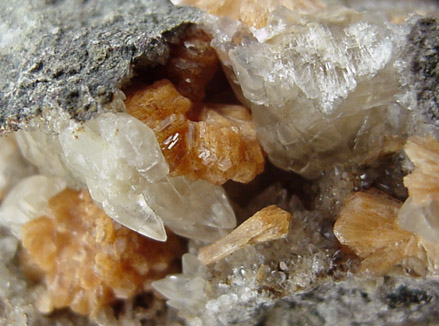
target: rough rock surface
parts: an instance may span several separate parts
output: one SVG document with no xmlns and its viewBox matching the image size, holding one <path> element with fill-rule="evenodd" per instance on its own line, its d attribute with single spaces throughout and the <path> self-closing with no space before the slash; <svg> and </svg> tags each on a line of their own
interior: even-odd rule
<svg viewBox="0 0 439 326">
<path fill-rule="evenodd" d="M 70 117 L 80 120 L 87 120 L 116 97 L 117 90 L 132 74 L 132 64 L 153 65 L 166 62 L 169 49 L 165 40 L 178 34 L 185 22 L 197 21 L 198 11 L 192 8 L 178 8 L 164 0 L 106 1 L 30 1 L 18 0 L 12 5 L 7 1 L 0 1 L 0 101 L 0 133 L 10 131 L 21 127 L 27 118 L 37 115 L 53 115 L 60 111 L 67 112 Z"/>
<path fill-rule="evenodd" d="M 394 326 L 439 325 L 439 284 L 420 261 L 420 268 L 408 268 L 404 262 L 392 268 L 384 277 L 366 277 L 355 274 L 361 266 L 361 258 L 343 247 L 333 234 L 333 227 L 346 198 L 351 192 L 375 187 L 403 201 L 408 198 L 402 179 L 411 170 L 401 150 L 403 138 L 383 151 L 387 154 L 378 158 L 371 140 L 381 146 L 381 136 L 392 126 L 397 136 L 415 133 L 438 135 L 437 75 L 439 38 L 436 18 L 413 17 L 400 26 L 392 25 L 414 8 L 413 1 L 402 1 L 394 18 L 388 1 L 335 1 L 328 1 L 371 13 L 335 9 L 316 16 L 278 11 L 271 19 L 269 35 L 258 34 L 259 39 L 239 28 L 228 20 L 215 22 L 230 29 L 218 51 L 227 51 L 242 41 L 232 57 L 233 63 L 223 61 L 226 70 L 240 68 L 241 100 L 251 102 L 250 94 L 253 89 L 253 112 L 260 112 L 259 138 L 265 127 L 268 141 L 282 140 L 284 144 L 275 148 L 286 163 L 297 154 L 309 161 L 304 153 L 309 150 L 314 164 L 308 176 L 321 177 L 310 182 L 295 174 L 270 168 L 245 188 L 229 182 L 225 187 L 229 195 L 234 192 L 242 200 L 232 203 L 239 217 L 248 217 L 263 207 L 274 204 L 291 213 L 292 218 L 286 238 L 255 244 L 249 244 L 209 266 L 201 265 L 195 256 L 206 243 L 203 239 L 189 240 L 189 253 L 183 256 L 183 272 L 156 282 L 153 286 L 167 297 L 169 306 L 176 308 L 186 325 L 353 325 L 389 325 Z M 193 206 L 203 212 L 215 207 L 209 200 L 215 193 L 225 204 L 224 212 L 231 210 L 223 190 L 168 177 L 164 161 L 160 173 L 147 174 L 142 168 L 151 156 L 142 156 L 132 150 L 144 146 L 143 142 L 136 141 L 137 148 L 118 145 L 135 139 L 136 127 L 122 133 L 126 138 L 113 137 L 119 128 L 96 128 L 106 116 L 117 115 L 123 118 L 124 113 L 105 113 L 90 121 L 95 112 L 105 109 L 123 110 L 122 96 L 118 91 L 133 74 L 133 68 L 163 63 L 169 54 L 166 40 L 177 36 L 185 22 L 196 21 L 201 13 L 194 9 L 172 7 L 168 2 L 159 0 L 103 1 L 18 0 L 12 5 L 0 0 L 0 134 L 27 126 L 28 118 L 41 114 L 55 135 L 45 135 L 40 130 L 29 132 L 30 161 L 39 166 L 42 173 L 61 175 L 68 184 L 75 179 L 84 185 L 95 184 L 95 197 L 107 201 L 115 198 L 122 215 L 127 216 L 126 208 L 153 210 L 169 217 L 166 223 L 187 232 L 181 217 L 194 217 L 188 227 L 191 235 L 219 235 L 225 214 L 197 213 Z M 0 232 L 0 325 L 87 325 L 88 321 L 64 310 L 44 318 L 33 306 L 35 285 L 24 278 L 17 261 L 18 241 L 7 229 Z M 148 311 L 138 313 L 139 301 L 125 302 L 126 312 L 105 314 L 96 320 L 99 325 L 141 325 L 164 321 Z M 273 43 L 282 51 L 292 35 L 300 45 L 290 47 L 293 57 L 310 56 L 314 66 L 284 60 L 271 52 Z M 418 110 L 429 128 L 414 131 L 405 124 Z M 72 120 L 88 120 L 76 139 L 72 131 L 79 131 L 73 121 L 68 128 L 54 116 Z M 104 146 L 122 159 L 97 160 Z M 357 143 L 365 153 L 374 150 L 373 159 L 355 159 Z M 281 127 L 288 122 L 296 126 L 302 139 L 289 138 L 291 130 Z M 283 67 L 288 64 L 294 69 L 295 84 L 289 82 Z M 259 78 L 247 78 L 251 83 L 260 82 L 255 89 L 243 84 L 249 71 Z M 212 220 L 203 220 L 204 232 L 198 232 L 198 217 L 208 215 Z M 279 100 L 279 93 L 288 100 L 284 103 L 262 103 L 264 99 Z M 306 69 L 316 67 L 327 73 L 306 75 Z M 302 34 L 284 33 L 291 22 Z M 81 139 L 87 134 L 93 135 L 94 147 Z M 154 311 L 163 309 L 162 300 L 156 304 L 148 307 Z M 170 311 L 167 325 L 179 323 Z M 262 74 L 265 70 L 271 73 L 270 64 L 276 67 L 278 74 Z M 438 9 L 432 2 L 419 0 L 429 8 Z M 271 104 L 268 120 L 261 118 Z M 128 201 L 121 194 L 142 199 Z M 340 51 L 339 41 L 351 52 Z M 315 27 L 320 27 L 322 32 L 318 41 Z M 298 94 L 310 93 L 311 97 L 293 97 Z M 389 18 L 375 14 L 382 9 Z M 67 160 L 74 169 L 65 170 Z M 148 198 L 155 206 L 144 206 Z M 67 141 L 58 143 L 60 133 Z M 133 190 L 134 181 L 143 186 Z M 94 165 L 82 165 L 89 158 Z M 145 189 L 144 184 L 151 181 L 152 186 Z M 329 82 L 334 92 L 326 91 Z M 46 153 L 52 143 L 54 151 Z M 285 81 L 281 88 L 277 79 Z M 122 182 L 117 177 L 125 173 Z M 351 108 L 358 110 L 353 117 Z M 110 198 L 107 189 L 116 197 Z M 345 114 L 345 122 L 339 120 Z"/>
</svg>

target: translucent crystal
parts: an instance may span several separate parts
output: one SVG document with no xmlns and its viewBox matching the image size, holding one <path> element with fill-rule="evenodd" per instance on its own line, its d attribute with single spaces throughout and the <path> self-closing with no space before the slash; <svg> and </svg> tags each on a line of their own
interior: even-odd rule
<svg viewBox="0 0 439 326">
<path fill-rule="evenodd" d="M 71 174 L 67 169 L 64 164 L 60 146 L 56 136 L 37 131 L 20 131 L 15 134 L 15 136 L 21 152 L 25 158 L 27 160 L 34 165 L 37 166 L 40 172 L 45 175 L 55 175 L 60 177 L 67 181 L 70 186 L 74 186 L 78 183 L 74 179 Z"/>
<path fill-rule="evenodd" d="M 293 170 L 307 177 L 316 177 L 322 169 L 336 163 L 363 162 L 378 155 L 384 141 L 393 135 L 399 135 L 404 128 L 406 111 L 400 107 L 395 97 L 400 91 L 399 77 L 395 65 L 404 37 L 391 29 L 390 25 L 348 9 L 329 7 L 310 14 L 295 12 L 285 9 L 274 11 L 266 27 L 253 31 L 253 36 L 241 28 L 237 30 L 215 28 L 213 45 L 225 56 L 234 72 L 229 78 L 238 83 L 244 97 L 250 105 L 260 141 L 274 164 L 285 169 Z"/>
<path fill-rule="evenodd" d="M 313 10 L 324 7 L 324 3 L 316 0 L 268 0 L 264 1 L 252 0 L 224 0 L 220 1 L 214 0 L 173 0 L 172 3 L 180 5 L 190 5 L 205 10 L 213 15 L 220 16 L 226 16 L 231 17 L 236 20 L 240 20 L 249 27 L 261 28 L 267 24 L 269 14 L 276 8 L 280 6 L 293 10 Z"/>
<path fill-rule="evenodd" d="M 404 229 L 413 232 L 432 244 L 428 246 L 431 250 L 434 245 L 439 247 L 439 142 L 431 136 L 427 137 L 410 137 L 405 146 L 405 151 L 409 159 L 414 165 L 414 170 L 404 178 L 404 184 L 408 189 L 409 197 L 404 203 L 398 215 L 398 224 Z M 434 255 L 438 255 L 439 249 L 429 251 Z M 435 259 L 439 260 L 439 256 Z"/>
<path fill-rule="evenodd" d="M 211 264 L 223 258 L 237 250 L 247 245 L 273 240 L 279 239 L 287 235 L 291 215 L 287 212 L 274 205 L 272 205 L 261 210 L 247 220 L 225 237 L 210 245 L 200 249 L 198 257 L 204 264 Z"/>
<path fill-rule="evenodd" d="M 22 225 L 42 215 L 51 216 L 48 206 L 48 199 L 67 187 L 65 181 L 59 178 L 49 177 L 41 175 L 35 175 L 24 179 L 11 190 L 0 207 L 0 224 L 10 229 L 13 235 L 20 239 L 22 234 Z"/>
<path fill-rule="evenodd" d="M 14 138 L 11 134 L 10 136 L 1 137 L 0 140 L 0 202 L 1 202 L 9 190 L 19 181 L 23 178 L 33 173 L 33 168 L 27 163 L 23 159 L 18 148 Z"/>
<path fill-rule="evenodd" d="M 183 274 L 167 276 L 165 279 L 153 282 L 152 285 L 154 289 L 158 291 L 171 300 L 168 300 L 168 305 L 183 310 L 192 310 L 205 302 L 206 298 L 205 290 L 206 282 L 201 276 L 200 270 L 202 270 L 202 266 L 195 256 L 186 253 L 183 257 Z"/>
<path fill-rule="evenodd" d="M 262 172 L 264 165 L 264 158 L 261 147 L 256 137 L 256 132 L 249 113 L 247 109 L 238 105 L 214 104 L 195 103 L 180 94 L 169 80 L 163 79 L 151 85 L 142 85 L 129 92 L 126 102 L 127 113 L 137 118 L 146 124 L 154 131 L 164 156 L 170 167 L 170 176 L 177 176 L 183 175 L 190 179 L 202 179 L 218 185 L 224 184 L 229 179 L 246 183 L 251 181 L 258 173 Z M 189 119 L 190 115 L 194 116 L 194 122 Z"/>
<path fill-rule="evenodd" d="M 406 257 L 413 257 L 424 258 L 424 250 L 420 244 L 415 234 L 404 230 L 399 227 L 397 223 L 397 215 L 402 203 L 382 193 L 374 191 L 375 192 L 358 192 L 351 195 L 347 198 L 338 218 L 334 226 L 334 233 L 338 239 L 342 244 L 347 246 L 363 259 L 359 272 L 365 272 L 374 275 L 384 275 L 390 268 L 399 263 Z"/>
<path fill-rule="evenodd" d="M 80 126 L 73 124 L 61 131 L 60 135 L 48 136 L 37 131 L 32 133 L 22 132 L 20 139 L 20 146 L 25 156 L 33 158 L 33 163 L 40 167 L 46 166 L 47 158 L 43 153 L 50 153 L 50 157 L 55 157 L 56 167 L 46 172 L 60 175 L 61 177 L 70 176 L 74 183 L 87 186 L 93 199 L 100 204 L 108 215 L 120 223 L 136 231 L 152 238 L 164 241 L 166 236 L 163 222 L 177 233 L 189 237 L 208 240 L 221 236 L 221 229 L 235 227 L 235 217 L 222 188 L 201 180 L 193 182 L 183 177 L 170 178 L 168 174 L 169 170 L 152 130 L 135 118 L 123 113 L 104 113 Z M 37 144 L 40 138 L 43 144 Z"/>
</svg>

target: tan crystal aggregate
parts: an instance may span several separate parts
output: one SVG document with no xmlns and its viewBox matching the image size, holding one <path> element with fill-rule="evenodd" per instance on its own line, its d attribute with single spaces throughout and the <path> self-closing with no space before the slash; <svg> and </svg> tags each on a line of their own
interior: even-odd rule
<svg viewBox="0 0 439 326">
<path fill-rule="evenodd" d="M 409 138 L 405 146 L 405 151 L 413 163 L 415 167 L 411 174 L 404 177 L 404 185 L 408 188 L 409 196 L 413 199 L 415 203 L 419 204 L 428 202 L 433 199 L 439 199 L 439 142 L 431 136 L 429 137 L 413 137 Z"/>
<path fill-rule="evenodd" d="M 344 205 L 334 226 L 334 234 L 342 245 L 346 246 L 362 259 L 358 273 L 367 273 L 376 276 L 380 276 L 386 274 L 392 267 L 401 262 L 404 258 L 413 257 L 421 259 L 425 259 L 425 253 L 416 235 L 400 228 L 397 222 L 397 215 L 402 203 L 392 197 L 378 191 L 373 190 L 366 192 L 357 192 L 350 195 L 345 199 Z"/>
<path fill-rule="evenodd" d="M 68 307 L 80 314 L 95 316 L 102 308 L 121 298 L 126 299 L 146 290 L 150 290 L 150 283 L 176 270 L 176 261 L 185 250 L 184 242 L 168 231 L 168 241 L 164 243 L 149 239 L 114 222 L 94 203 L 87 191 L 76 191 L 67 189 L 49 199 L 49 206 L 54 218 L 44 216 L 24 224 L 22 242 L 24 250 L 20 260 L 28 275 L 35 279 L 42 278 L 46 288 L 39 298 L 37 305 L 42 312 L 48 313 L 56 309 Z"/>
<path fill-rule="evenodd" d="M 271 12 L 279 6 L 281 6 L 293 10 L 313 10 L 325 7 L 322 2 L 315 0 L 267 0 L 265 1 L 255 0 L 184 0 L 179 2 L 179 4 L 190 5 L 204 10 L 213 15 L 224 17 L 225 16 L 230 17 L 235 20 L 239 20 L 249 27 L 260 28 L 266 26 L 268 18 Z"/>
<path fill-rule="evenodd" d="M 126 101 L 126 108 L 128 113 L 147 124 L 155 133 L 163 153 L 169 165 L 172 176 L 183 175 L 191 179 L 203 179 L 215 184 L 220 185 L 231 179 L 235 181 L 246 183 L 251 181 L 258 174 L 264 170 L 264 158 L 262 150 L 256 136 L 256 132 L 249 113 L 247 109 L 239 105 L 219 104 L 197 104 L 180 94 L 169 80 L 164 79 L 138 89 L 129 94 Z M 188 116 L 193 109 L 197 110 L 197 121 L 190 120 Z"/>
<path fill-rule="evenodd" d="M 230 179 L 238 182 L 247 183 L 263 170 L 265 161 L 249 111 L 241 105 L 230 104 L 221 86 L 224 81 L 218 79 L 219 61 L 214 49 L 210 45 L 210 39 L 207 34 L 194 28 L 189 28 L 184 37 L 177 43 L 170 46 L 170 57 L 165 66 L 156 68 L 155 77 L 160 79 L 152 84 L 138 82 L 125 91 L 127 96 L 125 103 L 127 113 L 147 124 L 154 132 L 169 166 L 171 176 L 185 176 L 192 180 L 203 179 L 219 186 Z M 206 91 L 210 91 L 210 96 L 217 100 L 225 97 L 226 103 L 210 103 Z"/>
<path fill-rule="evenodd" d="M 259 211 L 244 222 L 229 234 L 211 245 L 200 248 L 198 255 L 199 260 L 206 265 L 214 263 L 222 259 L 245 246 L 268 241 L 277 240 L 286 237 L 288 232 L 291 215 L 275 205 L 271 205 Z"/>
</svg>

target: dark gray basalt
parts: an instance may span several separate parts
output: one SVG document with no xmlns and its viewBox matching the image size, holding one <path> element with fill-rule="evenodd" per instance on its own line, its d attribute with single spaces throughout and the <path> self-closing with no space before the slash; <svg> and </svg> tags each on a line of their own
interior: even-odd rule
<svg viewBox="0 0 439 326">
<path fill-rule="evenodd" d="M 409 37 L 409 41 L 411 44 L 409 52 L 413 57 L 412 61 L 413 83 L 416 91 L 416 95 L 419 109 L 422 113 L 427 123 L 430 123 L 439 126 L 439 37 L 439 23 L 437 19 L 431 18 L 423 18 L 418 20 Z"/>
<path fill-rule="evenodd" d="M 188 22 L 195 22 L 200 13 L 196 9 L 176 7 L 165 0 L 113 1 L 98 0 L 94 1 L 29 1 L 18 0 L 11 6 L 9 1 L 0 1 L 0 133 L 19 129 L 27 119 L 51 110 L 64 110 L 73 118 L 80 120 L 87 120 L 112 100 L 116 90 L 132 75 L 133 64 L 139 63 L 149 65 L 164 64 L 168 54 L 167 40 L 181 31 L 179 27 Z"/>
<path fill-rule="evenodd" d="M 262 325 L 267 326 L 306 325 L 312 326 L 333 325 L 350 325 L 354 326 L 367 325 L 384 325 L 415 326 L 438 325 L 439 313 L 437 309 L 439 302 L 439 286 L 436 282 L 417 279 L 385 277 L 381 285 L 371 291 L 367 286 L 367 281 L 347 280 L 339 283 L 322 285 L 309 292 L 298 294 L 279 302 L 267 312 L 267 316 Z M 364 287 L 359 286 L 363 282 Z"/>
</svg>

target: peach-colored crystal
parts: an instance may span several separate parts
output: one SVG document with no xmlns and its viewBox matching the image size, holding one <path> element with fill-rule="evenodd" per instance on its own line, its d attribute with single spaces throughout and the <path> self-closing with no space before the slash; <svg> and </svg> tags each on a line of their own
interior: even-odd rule
<svg viewBox="0 0 439 326">
<path fill-rule="evenodd" d="M 323 3 L 317 0 L 267 0 L 263 1 L 259 0 L 182 0 L 180 1 L 174 1 L 179 4 L 190 5 L 202 9 L 213 15 L 220 16 L 227 16 L 240 21 L 250 27 L 262 28 L 266 25 L 270 13 L 279 6 L 282 6 L 292 10 L 313 10 L 324 7 Z"/>
<path fill-rule="evenodd" d="M 405 147 L 405 151 L 415 167 L 412 173 L 404 177 L 404 184 L 408 189 L 409 195 L 417 205 L 418 204 L 427 203 L 433 199 L 439 199 L 439 142 L 431 136 L 429 137 L 413 137 L 409 138 Z"/>
<path fill-rule="evenodd" d="M 214 49 L 210 45 L 211 40 L 209 36 L 199 29 L 193 28 L 189 28 L 184 37 L 180 38 L 179 43 L 170 45 L 170 56 L 161 73 L 174 84 L 178 91 L 185 97 L 197 102 L 202 101 L 205 97 L 205 90 L 208 83 L 215 75 L 219 67 L 219 60 Z"/>
<path fill-rule="evenodd" d="M 359 272 L 365 272 L 375 275 L 383 275 L 404 258 L 409 257 L 422 257 L 424 252 L 418 241 L 418 238 L 412 233 L 404 230 L 399 227 L 396 221 L 398 211 L 402 204 L 401 202 L 383 193 L 375 191 L 353 193 L 346 198 L 344 205 L 334 226 L 334 233 L 341 244 L 346 246 L 362 259 Z"/>
<path fill-rule="evenodd" d="M 248 245 L 274 240 L 280 239 L 286 236 L 288 232 L 289 224 L 292 216 L 287 212 L 274 205 L 271 205 L 259 211 L 226 236 L 208 246 L 201 248 L 198 255 L 199 260 L 206 265 L 216 262 L 238 250 Z"/>
<path fill-rule="evenodd" d="M 191 179 L 203 179 L 218 185 L 225 183 L 229 179 L 245 183 L 250 181 L 263 170 L 264 164 L 263 152 L 257 140 L 255 129 L 248 110 L 238 105 L 212 104 L 194 103 L 180 94 L 168 79 L 158 81 L 151 85 L 139 86 L 127 94 L 126 107 L 128 113 L 147 124 L 155 133 L 164 155 L 170 167 L 171 176 L 184 175 Z M 197 121 L 191 121 L 188 117 L 191 113 Z"/>
<path fill-rule="evenodd" d="M 175 261 L 185 250 L 183 242 L 170 232 L 166 243 L 158 242 L 142 236 L 112 221 L 92 200 L 87 192 L 67 189 L 48 200 L 54 218 L 42 217 L 24 224 L 22 241 L 24 250 L 21 261 L 25 270 L 34 276 L 40 274 L 43 278 L 46 288 L 45 293 L 41 295 L 38 305 L 43 312 L 50 312 L 54 309 L 68 307 L 77 313 L 94 315 L 104 306 L 112 303 L 118 298 L 128 298 L 144 290 L 148 290 L 151 282 L 163 277 L 169 272 L 175 271 Z"/>
</svg>

